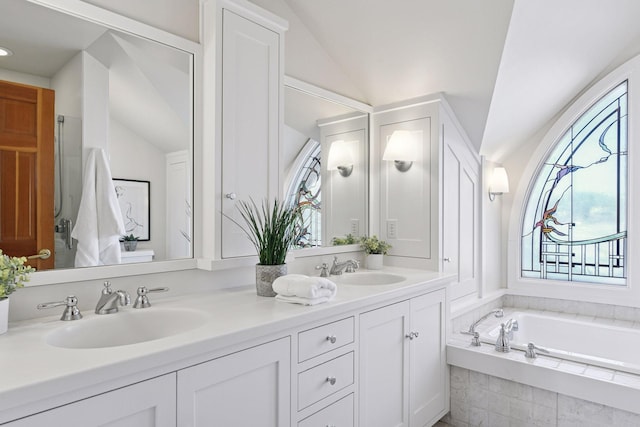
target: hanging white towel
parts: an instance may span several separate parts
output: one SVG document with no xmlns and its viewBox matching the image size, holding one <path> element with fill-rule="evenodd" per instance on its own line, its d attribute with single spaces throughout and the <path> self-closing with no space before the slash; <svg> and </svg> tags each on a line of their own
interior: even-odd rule
<svg viewBox="0 0 640 427">
<path fill-rule="evenodd" d="M 71 235 L 78 241 L 75 265 L 77 267 L 117 264 L 121 263 L 121 254 L 119 240 L 125 233 L 122 216 L 113 184 L 110 169 L 103 149 L 93 148 L 89 153 L 83 176 L 83 184 L 82 195 L 76 223 Z"/>
<path fill-rule="evenodd" d="M 287 275 L 278 277 L 273 283 L 273 288 L 276 293 L 283 296 L 309 298 L 334 297 L 337 291 L 337 285 L 327 278 L 319 277 L 311 277 L 299 274 L 289 274 Z"/>
</svg>

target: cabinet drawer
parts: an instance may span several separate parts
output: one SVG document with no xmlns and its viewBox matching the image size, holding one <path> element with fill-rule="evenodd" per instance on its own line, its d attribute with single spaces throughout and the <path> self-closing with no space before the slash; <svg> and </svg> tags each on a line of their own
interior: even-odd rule
<svg viewBox="0 0 640 427">
<path fill-rule="evenodd" d="M 354 354 L 351 352 L 344 355 L 300 373 L 298 376 L 298 411 L 346 387 L 354 383 Z"/>
<path fill-rule="evenodd" d="M 328 426 L 343 427 L 353 427 L 354 423 L 354 399 L 353 394 L 349 394 L 349 395 L 308 417 L 298 423 L 298 427 L 324 427 Z"/>
<path fill-rule="evenodd" d="M 299 341 L 298 348 L 298 361 L 302 362 L 332 350 L 353 342 L 354 340 L 354 317 L 345 319 L 320 326 L 309 330 L 303 331 L 298 334 Z"/>
</svg>

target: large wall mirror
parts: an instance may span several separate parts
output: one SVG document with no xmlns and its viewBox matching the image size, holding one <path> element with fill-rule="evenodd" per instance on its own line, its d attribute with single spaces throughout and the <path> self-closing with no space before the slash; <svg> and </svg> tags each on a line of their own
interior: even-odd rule
<svg viewBox="0 0 640 427">
<path fill-rule="evenodd" d="M 0 57 L 0 81 L 48 88 L 55 91 L 55 106 L 52 119 L 55 193 L 54 198 L 53 227 L 48 231 L 53 237 L 51 269 L 77 269 L 76 253 L 77 241 L 69 236 L 76 223 L 84 181 L 83 172 L 91 149 L 102 149 L 106 155 L 127 233 L 140 237 L 136 250 L 129 253 L 122 248 L 122 263 L 146 263 L 194 258 L 192 237 L 194 101 L 193 97 L 195 44 L 91 6 L 83 7 L 84 20 L 76 11 L 61 11 L 23 0 L 3 0 L 3 10 L 10 12 L 0 14 L 0 44 L 13 52 L 11 56 Z M 162 43 L 151 39 L 160 34 Z M 138 28 L 144 37 L 134 34 Z"/>
<path fill-rule="evenodd" d="M 285 124 L 281 152 L 284 175 L 283 191 L 287 199 L 300 207 L 302 215 L 301 222 L 301 232 L 296 245 L 297 249 L 344 246 L 352 249 L 358 238 L 368 233 L 368 190 L 369 120 L 370 106 L 288 77 L 285 80 L 284 98 Z"/>
</svg>

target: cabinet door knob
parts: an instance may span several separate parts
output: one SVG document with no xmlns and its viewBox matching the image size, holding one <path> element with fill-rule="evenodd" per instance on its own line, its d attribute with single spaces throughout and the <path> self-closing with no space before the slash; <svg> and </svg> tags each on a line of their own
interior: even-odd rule
<svg viewBox="0 0 640 427">
<path fill-rule="evenodd" d="M 446 257 L 442 259 L 444 260 L 442 261 L 447 262 L 451 262 L 451 258 L 447 257 Z"/>
<path fill-rule="evenodd" d="M 234 192 L 225 194 L 225 196 L 226 198 L 231 200 L 235 200 L 237 197 L 236 193 L 232 193 Z"/>
<path fill-rule="evenodd" d="M 336 337 L 335 335 L 330 335 L 326 337 L 326 340 L 330 342 L 332 344 L 336 343 L 337 338 Z"/>
<path fill-rule="evenodd" d="M 405 335 L 405 337 L 410 339 L 411 340 L 415 339 L 413 338 L 418 338 L 419 334 L 418 332 L 413 332 L 413 331 L 408 334 Z"/>
<path fill-rule="evenodd" d="M 326 378 L 326 381 L 331 385 L 335 385 L 336 381 L 336 377 L 332 376 L 330 376 Z"/>
</svg>

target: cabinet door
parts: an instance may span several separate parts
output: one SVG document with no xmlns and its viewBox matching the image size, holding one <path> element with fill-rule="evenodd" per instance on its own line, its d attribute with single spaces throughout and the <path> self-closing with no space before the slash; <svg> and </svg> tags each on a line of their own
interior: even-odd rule
<svg viewBox="0 0 640 427">
<path fill-rule="evenodd" d="M 123 427 L 169 427 L 176 426 L 176 392 L 175 373 L 167 375 L 132 385 L 44 412 L 6 424 L 12 427 L 72 426 L 78 426 L 89 427 L 94 426 Z"/>
<path fill-rule="evenodd" d="M 445 330 L 445 291 L 441 290 L 411 299 L 411 331 L 418 334 L 415 339 L 410 340 L 410 364 L 410 390 L 409 394 L 410 408 L 410 425 L 413 427 L 426 425 L 430 421 L 436 421 L 435 417 L 442 416 L 447 406 L 446 383 L 446 360 L 445 347 L 446 343 Z"/>
<path fill-rule="evenodd" d="M 183 370 L 178 373 L 178 426 L 185 427 L 223 426 L 228 427 L 280 427 L 289 426 L 290 402 L 290 342 L 289 337 L 261 345 Z"/>
<path fill-rule="evenodd" d="M 409 391 L 408 376 L 409 354 L 408 350 L 409 316 L 409 302 L 405 301 L 362 314 L 360 318 L 360 362 L 359 395 L 360 427 L 395 427 L 408 426 L 408 402 L 406 398 Z"/>
<path fill-rule="evenodd" d="M 443 166 L 442 205 L 443 230 L 442 237 L 442 272 L 457 274 L 459 280 L 451 285 L 451 298 L 456 299 L 472 293 L 477 290 L 479 282 L 479 204 L 478 195 L 479 173 L 479 163 L 469 159 L 470 155 L 462 140 L 460 135 L 453 126 L 445 126 L 443 130 Z"/>
<path fill-rule="evenodd" d="M 248 201 L 251 197 L 258 205 L 265 199 L 278 197 L 279 162 L 278 155 L 280 96 L 280 43 L 279 34 L 223 8 L 222 83 L 222 213 L 222 258 L 254 255 L 255 251 L 242 231 L 228 217 L 243 223 L 235 207 L 238 200 Z"/>
</svg>

